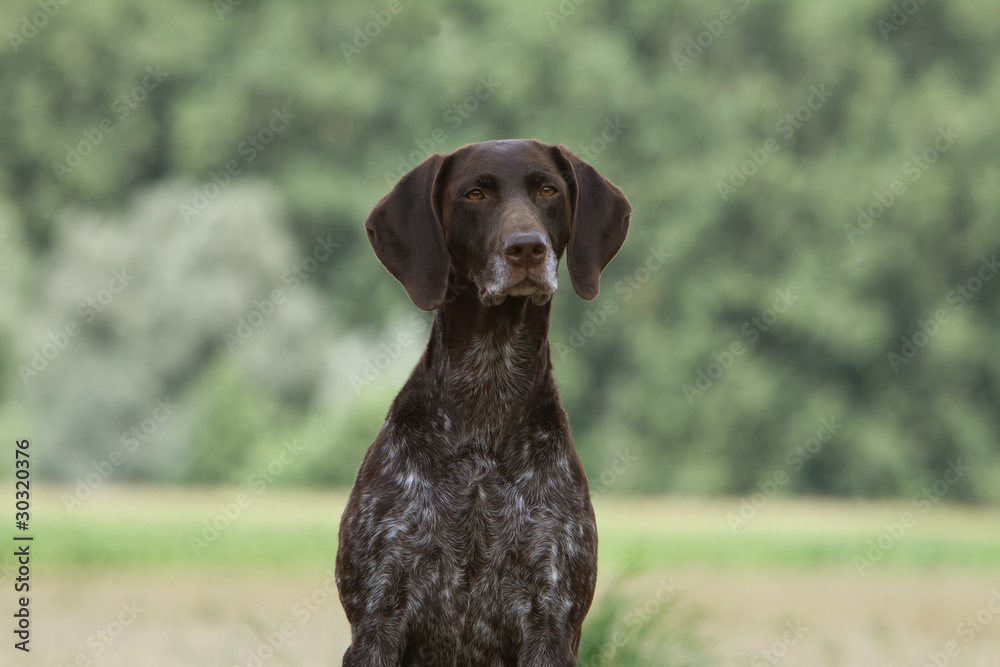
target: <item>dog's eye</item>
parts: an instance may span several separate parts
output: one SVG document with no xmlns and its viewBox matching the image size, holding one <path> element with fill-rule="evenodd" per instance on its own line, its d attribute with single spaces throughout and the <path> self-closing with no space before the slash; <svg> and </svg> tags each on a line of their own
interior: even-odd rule
<svg viewBox="0 0 1000 667">
<path fill-rule="evenodd" d="M 557 192 L 556 188 L 550 185 L 546 185 L 539 189 L 540 194 L 544 197 L 549 197 L 554 196 Z"/>
<path fill-rule="evenodd" d="M 465 197 L 470 200 L 477 201 L 485 199 L 485 196 L 482 190 L 478 189 L 473 189 L 466 193 Z"/>
</svg>

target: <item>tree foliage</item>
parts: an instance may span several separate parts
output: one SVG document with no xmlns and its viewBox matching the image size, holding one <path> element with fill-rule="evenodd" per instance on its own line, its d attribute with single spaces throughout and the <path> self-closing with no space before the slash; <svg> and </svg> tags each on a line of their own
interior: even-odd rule
<svg viewBox="0 0 1000 667">
<path fill-rule="evenodd" d="M 379 425 L 362 421 L 384 408 L 418 352 L 427 328 L 368 249 L 361 222 L 397 177 L 427 156 L 479 140 L 523 136 L 564 144 L 622 187 L 634 206 L 630 238 L 603 277 L 601 296 L 587 304 L 563 288 L 556 299 L 551 339 L 564 398 L 588 472 L 608 490 L 749 493 L 784 472 L 778 493 L 911 496 L 940 479 L 957 459 L 973 469 L 945 492 L 955 500 L 997 500 L 1000 495 L 1000 356 L 996 355 L 1000 128 L 1000 7 L 969 0 L 933 3 L 858 0 L 833 4 L 756 0 L 641 2 L 315 2 L 93 0 L 86 3 L 11 2 L 1 21 L 0 128 L 0 359 L 6 372 L 0 421 L 45 432 L 46 471 L 67 478 L 84 474 L 167 394 L 183 406 L 125 466 L 138 478 L 238 479 L 289 437 L 304 437 L 311 449 L 287 480 L 343 484 Z M 19 371 L 125 263 L 137 278 L 29 383 Z M 276 289 L 288 298 L 237 350 L 225 338 Z M 294 294 L 285 274 L 296 265 L 302 274 Z M 207 456 L 215 438 L 227 457 Z"/>
</svg>

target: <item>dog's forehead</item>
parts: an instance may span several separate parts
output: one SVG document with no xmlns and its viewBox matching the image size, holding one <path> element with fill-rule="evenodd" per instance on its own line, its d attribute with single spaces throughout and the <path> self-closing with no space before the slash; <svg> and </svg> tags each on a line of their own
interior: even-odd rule
<svg viewBox="0 0 1000 667">
<path fill-rule="evenodd" d="M 558 171 L 546 145 L 533 140 L 500 140 L 470 144 L 457 150 L 453 154 L 454 165 L 452 174 L 470 176 L 480 173 L 491 173 L 499 177 L 514 177 L 541 170 Z"/>
</svg>

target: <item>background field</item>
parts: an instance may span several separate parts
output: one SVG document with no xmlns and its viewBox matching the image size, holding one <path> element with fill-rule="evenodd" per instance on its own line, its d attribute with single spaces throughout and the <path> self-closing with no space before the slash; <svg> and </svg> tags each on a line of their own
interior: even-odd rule
<svg viewBox="0 0 1000 667">
<path fill-rule="evenodd" d="M 906 512 L 914 512 L 913 503 L 773 500 L 734 535 L 725 517 L 740 506 L 737 498 L 702 500 L 598 497 L 596 503 L 601 539 L 601 585 L 584 644 L 598 652 L 581 656 L 581 665 L 744 665 L 781 664 L 811 666 L 921 665 L 926 656 L 957 640 L 962 652 L 948 664 L 984 667 L 1000 655 L 1000 601 L 988 605 L 1000 592 L 1000 510 L 938 505 L 920 517 L 861 575 L 854 563 Z M 67 520 L 59 497 L 68 488 L 50 486 L 37 497 L 33 570 L 35 634 L 31 665 L 71 665 L 78 655 L 99 665 L 248 665 L 268 642 L 282 645 L 265 665 L 336 665 L 350 635 L 331 579 L 338 516 L 346 500 L 346 493 L 269 490 L 258 496 L 198 555 L 190 544 L 244 489 L 228 488 L 205 491 L 164 487 L 114 487 L 101 489 Z M 134 603 L 143 611 L 107 645 L 97 632 L 115 633 L 122 606 Z M 983 626 L 967 642 L 955 628 L 978 613 Z M 610 663 L 597 657 L 618 630 L 625 634 Z M 792 644 L 782 645 L 789 623 L 801 633 Z M 627 651 L 644 651 L 646 657 L 633 663 L 622 657 Z M 778 662 L 760 662 L 769 648 Z M 3 564 L 8 586 L 10 556 Z M 286 639 L 275 640 L 285 622 Z"/>
</svg>

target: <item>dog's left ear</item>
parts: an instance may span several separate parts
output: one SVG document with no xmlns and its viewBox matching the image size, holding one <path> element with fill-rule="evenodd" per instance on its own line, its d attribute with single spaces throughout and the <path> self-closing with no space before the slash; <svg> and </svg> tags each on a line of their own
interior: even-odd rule
<svg viewBox="0 0 1000 667">
<path fill-rule="evenodd" d="M 446 157 L 434 153 L 418 166 L 403 176 L 393 189 L 374 208 L 365 223 L 368 238 L 379 260 L 403 286 L 413 303 L 419 308 L 426 311 L 436 310 L 443 303 L 447 288 L 450 263 L 437 204 L 437 190 L 443 176 Z"/>
<path fill-rule="evenodd" d="M 571 209 L 571 228 L 567 253 L 567 265 L 574 288 L 578 295 L 587 300 L 593 300 L 599 294 L 600 274 L 622 246 L 629 226 L 631 207 L 621 190 L 601 175 L 590 165 L 576 156 L 563 146 L 553 146 L 552 152 L 570 189 L 569 198 Z"/>
</svg>

